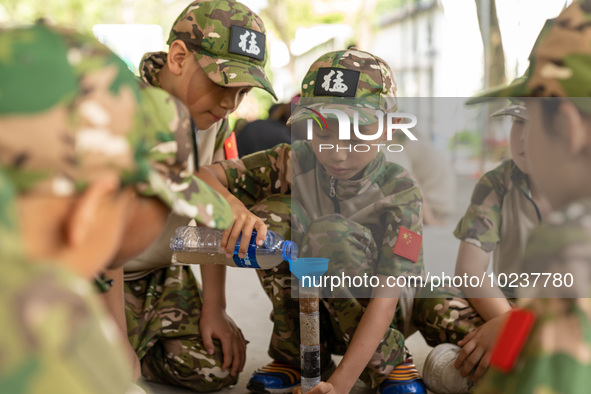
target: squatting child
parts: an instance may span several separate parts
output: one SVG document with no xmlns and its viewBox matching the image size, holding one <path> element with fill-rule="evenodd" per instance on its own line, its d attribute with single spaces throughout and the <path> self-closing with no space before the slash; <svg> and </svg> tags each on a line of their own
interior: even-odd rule
<svg viewBox="0 0 591 394">
<path fill-rule="evenodd" d="M 228 190 L 223 192 L 230 203 L 238 198 L 259 218 L 241 221 L 233 226 L 223 246 L 230 253 L 240 232 L 250 234 L 253 228 L 259 229 L 261 221 L 270 229 L 296 241 L 300 246 L 301 256 L 330 258 L 328 275 L 375 275 L 381 279 L 422 273 L 422 197 L 418 185 L 408 172 L 398 165 L 387 162 L 377 145 L 387 144 L 385 131 L 380 137 L 376 135 L 378 112 L 396 112 L 396 85 L 390 68 L 383 60 L 369 53 L 354 49 L 326 53 L 312 64 L 302 83 L 302 99 L 291 120 L 295 127 L 311 127 L 311 141 L 296 141 L 292 146 L 283 145 L 236 160 L 229 160 L 210 167 L 213 174 Z M 341 393 L 349 392 L 358 378 L 383 393 L 404 391 L 423 392 L 424 386 L 404 346 L 407 300 L 400 298 L 400 289 L 393 294 L 381 295 L 370 289 L 340 289 L 336 293 L 325 295 L 321 303 L 321 367 L 328 386 Z M 255 371 L 247 387 L 254 392 L 291 392 L 300 384 L 300 357 L 299 306 L 297 294 L 292 294 L 292 276 L 285 261 L 274 269 L 258 271 L 261 282 L 273 305 L 273 331 L 269 351 L 273 362 Z M 334 116 L 318 117 L 323 109 L 339 110 L 351 119 L 358 115 L 358 135 L 339 141 L 339 122 Z M 335 370 L 330 354 L 345 355 Z M 258 242 L 264 238 L 264 230 L 259 230 Z M 321 149 L 321 145 L 332 145 L 334 149 Z M 372 145 L 364 144 L 368 138 L 374 138 Z"/>
</svg>

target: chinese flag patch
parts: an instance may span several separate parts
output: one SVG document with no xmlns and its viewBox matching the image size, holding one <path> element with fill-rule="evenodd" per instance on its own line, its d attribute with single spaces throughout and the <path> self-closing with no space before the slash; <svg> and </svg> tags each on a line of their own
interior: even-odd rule
<svg viewBox="0 0 591 394">
<path fill-rule="evenodd" d="M 416 263 L 419 257 L 422 241 L 422 236 L 417 233 L 410 230 L 404 227 L 400 227 L 398 235 L 393 252 L 395 254 L 408 259 Z"/>
<path fill-rule="evenodd" d="M 505 373 L 511 372 L 528 338 L 536 318 L 533 312 L 519 309 L 513 309 L 510 313 L 507 321 L 495 345 L 491 359 L 491 365 Z"/>
<path fill-rule="evenodd" d="M 237 148 L 235 132 L 232 132 L 229 137 L 225 139 L 224 144 L 225 153 L 226 159 L 233 159 L 238 158 L 238 152 Z"/>
</svg>

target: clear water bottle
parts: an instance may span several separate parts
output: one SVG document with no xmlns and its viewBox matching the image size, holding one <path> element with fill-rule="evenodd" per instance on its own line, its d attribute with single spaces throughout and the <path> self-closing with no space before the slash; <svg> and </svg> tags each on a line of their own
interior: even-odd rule
<svg viewBox="0 0 591 394">
<path fill-rule="evenodd" d="M 240 245 L 240 237 L 237 243 L 232 258 L 226 258 L 225 251 L 220 249 L 223 231 L 204 227 L 188 226 L 178 227 L 170 242 L 170 247 L 174 252 L 173 258 L 179 264 L 220 264 L 245 268 L 266 269 L 272 268 L 284 261 L 292 261 L 297 259 L 298 247 L 296 243 L 285 240 L 275 232 L 268 230 L 264 243 L 260 246 L 255 245 L 257 233 L 255 230 L 251 237 L 246 255 L 243 259 L 238 256 L 238 252 Z"/>
</svg>

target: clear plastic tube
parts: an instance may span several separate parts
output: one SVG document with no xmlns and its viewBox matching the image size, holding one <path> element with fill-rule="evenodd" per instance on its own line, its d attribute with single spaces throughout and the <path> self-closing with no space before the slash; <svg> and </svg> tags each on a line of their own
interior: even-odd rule
<svg viewBox="0 0 591 394">
<path fill-rule="evenodd" d="M 301 384 L 302 392 L 305 393 L 315 387 L 321 380 L 320 362 L 319 307 L 319 295 L 318 288 L 308 288 L 300 286 L 300 327 L 301 343 L 300 347 L 301 363 Z"/>
</svg>

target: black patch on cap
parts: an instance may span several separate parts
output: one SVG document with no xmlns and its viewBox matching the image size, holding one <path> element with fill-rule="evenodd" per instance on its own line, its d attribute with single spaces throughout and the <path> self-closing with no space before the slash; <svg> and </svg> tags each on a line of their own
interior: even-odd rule
<svg viewBox="0 0 591 394">
<path fill-rule="evenodd" d="M 360 75 L 359 71 L 345 69 L 339 68 L 328 67 L 324 68 L 319 68 L 314 88 L 314 96 L 328 96 L 351 97 L 355 98 Z"/>
<path fill-rule="evenodd" d="M 263 33 L 237 25 L 231 25 L 231 32 L 229 52 L 253 58 L 264 62 L 265 54 L 266 37 Z"/>
</svg>

